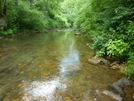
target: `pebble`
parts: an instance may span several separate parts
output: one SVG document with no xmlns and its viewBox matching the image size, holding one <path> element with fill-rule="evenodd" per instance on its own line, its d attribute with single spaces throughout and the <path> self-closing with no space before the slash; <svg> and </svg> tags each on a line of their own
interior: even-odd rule
<svg viewBox="0 0 134 101">
<path fill-rule="evenodd" d="M 131 78 L 134 82 L 134 74 Z"/>
<path fill-rule="evenodd" d="M 134 93 L 132 93 L 132 98 L 134 101 Z"/>
<path fill-rule="evenodd" d="M 123 98 L 116 94 L 110 91 L 106 90 L 105 89 L 102 93 L 105 95 L 106 95 L 116 100 L 117 101 L 122 101 L 123 99 Z"/>
<path fill-rule="evenodd" d="M 46 99 L 46 97 L 45 96 L 41 96 L 40 99 L 42 101 L 42 100 L 45 101 Z"/>
<path fill-rule="evenodd" d="M 66 97 L 65 96 L 64 101 L 70 101 L 72 100 L 68 97 Z"/>
</svg>

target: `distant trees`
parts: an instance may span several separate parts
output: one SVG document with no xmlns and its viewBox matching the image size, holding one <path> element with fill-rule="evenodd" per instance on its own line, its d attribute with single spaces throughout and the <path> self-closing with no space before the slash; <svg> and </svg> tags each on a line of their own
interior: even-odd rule
<svg viewBox="0 0 134 101">
<path fill-rule="evenodd" d="M 79 17 L 79 14 L 77 14 L 82 7 L 83 9 L 83 6 L 86 2 L 86 0 L 65 0 L 61 3 L 60 3 L 62 10 L 62 17 L 66 18 L 67 21 L 70 25 L 70 27 L 73 27 L 75 19 Z"/>
<path fill-rule="evenodd" d="M 27 0 L 1 0 L 0 3 L 0 22 L 4 22 L 2 21 L 3 17 L 7 19 L 6 22 L 5 20 L 7 26 L 7 30 L 6 32 L 0 31 L 0 35 L 6 35 L 15 33 L 20 30 L 41 30 L 45 29 L 60 28 L 67 27 L 68 25 L 68 24 L 64 18 L 62 18 L 61 13 L 61 9 L 60 5 L 59 5 L 62 0 Z M 0 25 L 1 26 L 5 25 L 3 24 L 5 23 L 1 24 Z M 8 3 L 8 7 L 7 5 Z"/>
<path fill-rule="evenodd" d="M 0 29 L 2 30 L 6 30 L 7 28 L 7 10 L 8 4 L 8 0 L 1 0 L 0 3 Z"/>
<path fill-rule="evenodd" d="M 3 17 L 7 15 L 7 10 L 8 0 L 1 0 L 0 3 L 0 17 Z"/>
</svg>

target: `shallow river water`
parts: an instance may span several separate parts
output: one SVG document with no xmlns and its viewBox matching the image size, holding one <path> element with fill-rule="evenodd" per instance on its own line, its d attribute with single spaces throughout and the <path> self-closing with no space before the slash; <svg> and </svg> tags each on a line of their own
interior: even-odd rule
<svg viewBox="0 0 134 101">
<path fill-rule="evenodd" d="M 92 65 L 88 63 L 88 59 L 94 56 L 93 52 L 86 45 L 86 38 L 82 36 L 75 36 L 73 31 L 52 31 L 48 33 L 36 34 L 31 34 L 19 36 L 18 37 L 1 39 L 0 42 L 0 101 L 115 101 L 113 100 L 108 100 L 108 97 L 102 96 L 101 92 L 107 89 L 108 85 L 121 78 L 123 75 L 116 70 L 112 70 L 107 67 L 103 66 L 99 67 L 99 66 Z"/>
</svg>

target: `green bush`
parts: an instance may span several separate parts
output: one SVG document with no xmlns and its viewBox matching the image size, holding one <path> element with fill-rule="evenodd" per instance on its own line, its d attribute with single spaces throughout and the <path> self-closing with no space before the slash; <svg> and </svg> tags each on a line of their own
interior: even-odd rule
<svg viewBox="0 0 134 101">
<path fill-rule="evenodd" d="M 96 51 L 101 50 L 101 48 L 105 45 L 106 41 L 107 40 L 104 40 L 103 36 L 97 36 L 97 35 L 93 37 L 93 42 L 94 42 L 91 47 L 91 48 L 94 52 L 98 52 Z"/>
<path fill-rule="evenodd" d="M 8 34 L 4 31 L 0 31 L 0 36 L 6 36 Z"/>
<path fill-rule="evenodd" d="M 125 74 L 130 78 L 133 74 L 134 76 L 134 53 L 131 53 L 128 60 L 127 66 L 125 68 Z"/>
<path fill-rule="evenodd" d="M 125 67 L 125 73 L 129 78 L 134 75 L 134 59 L 132 62 L 132 60 L 127 63 L 129 63 L 128 66 Z"/>
<path fill-rule="evenodd" d="M 14 34 L 13 30 L 11 29 L 6 30 L 8 31 L 0 31 L 0 36 L 5 36 Z"/>
<path fill-rule="evenodd" d="M 113 57 L 117 57 L 122 58 L 128 54 L 125 53 L 128 53 L 130 48 L 129 44 L 124 42 L 124 41 L 120 39 L 121 40 L 118 40 L 114 39 L 116 40 L 109 39 L 109 40 L 105 45 L 107 55 Z"/>
<path fill-rule="evenodd" d="M 13 30 L 12 29 L 8 29 L 7 32 L 8 35 L 12 35 L 13 34 Z"/>
</svg>

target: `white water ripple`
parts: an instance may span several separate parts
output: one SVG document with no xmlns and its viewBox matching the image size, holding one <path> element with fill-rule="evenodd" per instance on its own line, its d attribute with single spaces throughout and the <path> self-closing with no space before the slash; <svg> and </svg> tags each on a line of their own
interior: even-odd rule
<svg viewBox="0 0 134 101">
<path fill-rule="evenodd" d="M 64 91 L 66 87 L 66 85 L 61 83 L 60 82 L 59 78 L 58 77 L 54 79 L 53 80 L 44 82 L 34 81 L 24 90 L 25 94 L 23 98 L 24 101 L 33 101 L 35 99 L 38 101 L 53 101 L 54 99 L 54 95 L 56 90 Z M 42 99 L 43 98 L 45 99 Z"/>
</svg>

